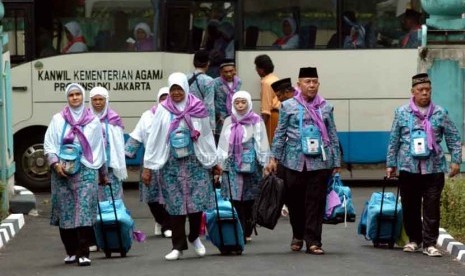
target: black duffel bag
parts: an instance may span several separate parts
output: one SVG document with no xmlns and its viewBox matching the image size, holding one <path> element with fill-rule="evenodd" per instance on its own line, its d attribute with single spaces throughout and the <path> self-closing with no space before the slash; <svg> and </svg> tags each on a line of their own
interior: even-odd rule
<svg viewBox="0 0 465 276">
<path fill-rule="evenodd" d="M 258 225 L 272 230 L 276 225 L 281 213 L 282 208 L 284 204 L 285 190 L 285 186 L 284 181 L 273 174 L 269 174 L 262 179 L 260 187 L 261 187 L 261 191 L 259 197 L 255 201 L 253 209 L 253 213 L 254 225 Z"/>
</svg>

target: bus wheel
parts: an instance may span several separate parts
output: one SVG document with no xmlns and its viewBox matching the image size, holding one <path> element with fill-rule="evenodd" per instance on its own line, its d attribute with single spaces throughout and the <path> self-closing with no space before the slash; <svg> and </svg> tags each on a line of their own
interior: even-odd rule
<svg viewBox="0 0 465 276">
<path fill-rule="evenodd" d="M 44 191 L 50 189 L 50 177 L 49 168 L 44 152 L 43 141 L 44 135 L 35 133 L 29 136 L 27 135 L 23 136 L 19 141 L 15 141 L 14 156 L 15 154 L 16 171 L 15 178 L 17 185 L 23 186 L 33 191 Z"/>
</svg>

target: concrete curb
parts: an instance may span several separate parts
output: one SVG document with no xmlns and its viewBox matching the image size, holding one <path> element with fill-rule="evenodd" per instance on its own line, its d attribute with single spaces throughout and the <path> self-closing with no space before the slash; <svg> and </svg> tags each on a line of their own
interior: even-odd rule
<svg viewBox="0 0 465 276">
<path fill-rule="evenodd" d="M 465 263 L 465 245 L 462 243 L 455 240 L 451 235 L 447 233 L 445 229 L 441 228 L 439 228 L 439 235 L 437 243 L 440 247 L 450 253 L 452 257 L 456 258 L 460 263 L 461 261 L 464 265 Z"/>
<path fill-rule="evenodd" d="M 12 214 L 9 216 L 1 222 L 0 227 L 0 249 L 5 245 L 15 236 L 24 225 L 25 224 L 24 215 L 22 214 Z"/>
</svg>

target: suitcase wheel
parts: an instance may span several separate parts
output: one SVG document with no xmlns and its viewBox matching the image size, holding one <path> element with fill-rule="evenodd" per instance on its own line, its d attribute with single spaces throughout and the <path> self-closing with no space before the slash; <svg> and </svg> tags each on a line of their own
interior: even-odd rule
<svg viewBox="0 0 465 276">
<path fill-rule="evenodd" d="M 374 247 L 376 248 L 380 247 L 380 244 L 377 242 L 373 242 Z"/>
<path fill-rule="evenodd" d="M 122 250 L 120 253 L 121 258 L 122 257 L 126 257 L 127 253 L 126 255 L 126 251 Z"/>
<path fill-rule="evenodd" d="M 393 249 L 394 247 L 394 242 L 393 244 L 392 242 L 388 244 L 389 249 Z"/>
<path fill-rule="evenodd" d="M 236 250 L 236 255 L 242 255 L 243 250 L 242 252 L 242 250 L 238 250 L 237 252 Z"/>
<path fill-rule="evenodd" d="M 106 258 L 110 258 L 111 256 L 111 251 L 109 250 L 105 250 L 105 256 Z"/>
</svg>

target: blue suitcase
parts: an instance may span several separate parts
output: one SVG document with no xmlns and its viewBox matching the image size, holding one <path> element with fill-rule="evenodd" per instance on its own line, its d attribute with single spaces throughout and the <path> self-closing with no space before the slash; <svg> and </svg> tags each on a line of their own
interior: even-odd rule
<svg viewBox="0 0 465 276">
<path fill-rule="evenodd" d="M 220 251 L 224 255 L 234 253 L 238 255 L 242 254 L 244 247 L 244 234 L 236 211 L 233 207 L 231 200 L 223 199 L 220 189 L 216 189 L 215 196 L 216 208 L 212 210 L 207 211 L 206 214 L 208 237 L 211 241 Z"/>
<path fill-rule="evenodd" d="M 98 213 L 96 223 L 94 227 L 95 234 L 98 247 L 104 251 L 107 258 L 111 257 L 112 252 L 120 253 L 121 257 L 125 257 L 132 244 L 132 236 L 134 228 L 134 221 L 130 215 L 129 211 L 125 207 L 124 202 L 120 199 L 114 201 L 113 191 L 110 184 L 109 184 L 111 195 L 111 200 L 98 202 Z"/>
<path fill-rule="evenodd" d="M 377 192 L 373 193 L 369 201 L 365 202 L 365 207 L 362 214 L 358 228 L 358 233 L 365 236 L 366 239 L 373 242 L 374 247 L 378 247 L 385 244 L 392 249 L 400 235 L 402 226 L 402 207 L 399 198 L 399 189 L 397 186 L 397 193 L 395 194 L 391 192 L 385 192 L 386 185 L 383 185 L 383 189 L 382 192 Z M 386 180 L 387 181 L 394 181 L 392 180 Z"/>
</svg>

